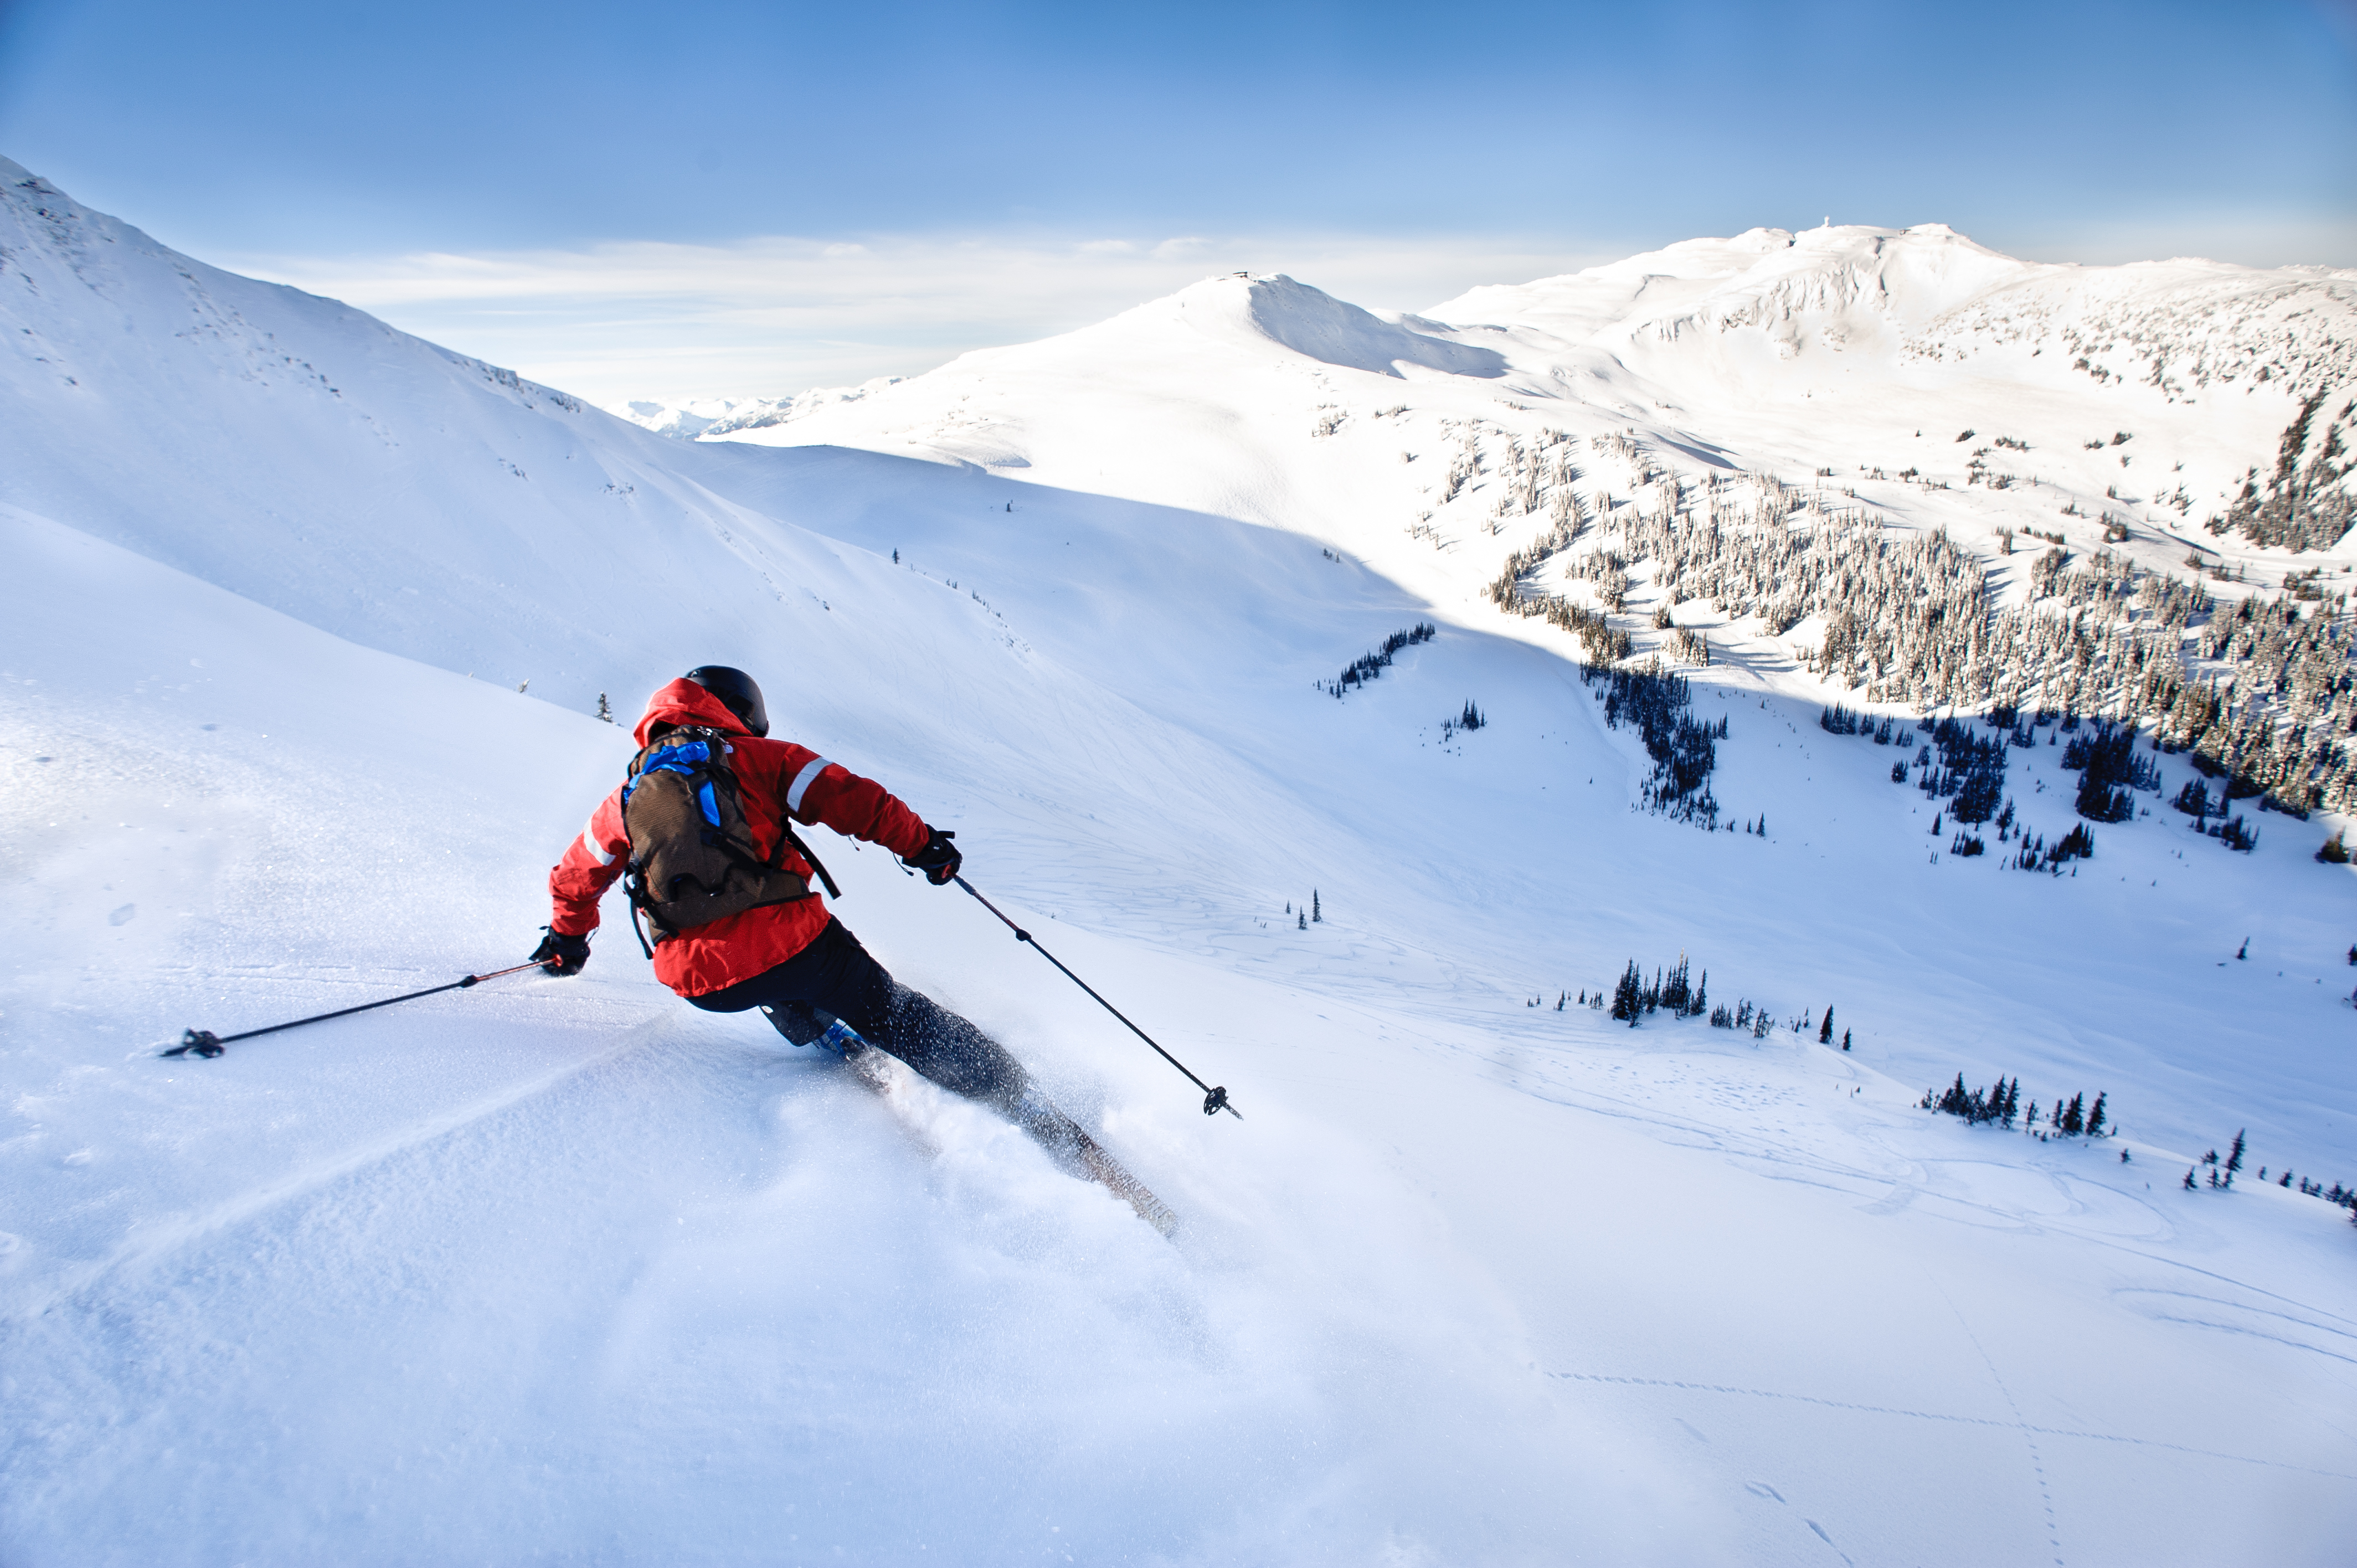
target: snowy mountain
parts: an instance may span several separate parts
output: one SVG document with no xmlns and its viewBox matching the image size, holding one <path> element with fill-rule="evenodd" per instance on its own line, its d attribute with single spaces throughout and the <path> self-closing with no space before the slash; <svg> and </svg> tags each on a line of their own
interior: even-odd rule
<svg viewBox="0 0 2357 1568">
<path fill-rule="evenodd" d="M 631 400 L 608 406 L 605 411 L 657 434 L 682 439 L 693 439 L 745 408 L 751 407 L 767 413 L 781 406 L 791 406 L 791 399 L 783 400 L 782 405 L 765 400 L 700 399 L 678 405 L 646 400 Z"/>
<path fill-rule="evenodd" d="M 2042 448 L 2058 454 L 2080 446 L 2072 420 L 2115 412 L 2159 427 L 2193 465 L 2174 491 L 2182 515 L 2198 494 L 2204 515 L 2215 518 L 2247 480 L 2266 476 L 2279 450 L 2256 444 L 2237 401 L 2280 438 L 2310 397 L 2341 404 L 2326 420 L 2345 432 L 2357 362 L 2357 272 L 2297 267 L 2267 272 L 2195 260 L 2093 268 L 2025 263 L 1988 251 L 1935 223 L 1897 232 L 1853 227 L 1792 234 L 1758 230 L 1729 242 L 1697 242 L 1529 286 L 1480 288 L 1436 309 L 1451 320 L 1492 319 L 1615 355 L 1709 413 L 1714 425 L 1742 423 L 1739 406 L 1760 396 L 1832 403 L 1853 440 L 1891 440 L 1909 418 L 1946 414 L 1942 424 L 1984 424 L 2049 437 Z M 2350 467 L 2325 455 L 2327 430 L 2317 429 L 2313 460 L 2338 468 L 2324 483 L 2340 491 Z M 2078 377 L 2102 389 L 2149 389 L 2126 400 L 2089 398 Z M 2165 419 L 2168 408 L 2203 409 L 2194 419 Z"/>
<path fill-rule="evenodd" d="M 1789 469 L 1794 478 L 1915 472 L 1962 485 L 1973 467 L 2039 479 L 2034 516 L 2124 479 L 2109 437 L 2133 424 L 2136 496 L 2108 499 L 2160 529 L 2221 513 L 2254 469 L 2264 478 L 2307 397 L 2345 403 L 2357 371 L 2357 272 L 2290 267 L 2271 272 L 2193 261 L 2092 268 L 2021 263 L 1932 224 L 1908 230 L 1753 231 L 1729 241 L 1697 241 L 1531 285 L 1484 287 L 1394 324 L 1283 277 L 1215 279 L 1084 331 L 1020 348 L 974 353 L 797 430 L 741 438 L 801 442 L 845 439 L 963 456 L 978 421 L 1090 420 L 1088 430 L 1143 413 L 1179 361 L 1231 353 L 1237 370 L 1302 376 L 1396 402 L 1383 385 L 1334 380 L 1338 369 L 1418 378 L 1435 388 L 1400 414 L 1313 400 L 1302 430 L 1386 418 L 1431 440 L 1433 414 L 1477 415 L 1514 435 L 1555 425 L 1577 435 L 1631 431 L 1647 444 L 1695 446 L 1671 467 Z M 1027 381 L 1079 378 L 1133 407 L 1098 417 L 1027 392 Z M 1038 430 L 1003 450 L 1039 464 L 1038 446 L 1081 438 L 1077 427 Z M 1432 493 L 1426 475 L 1378 474 L 1402 499 Z M 1243 392 L 1189 385 L 1190 399 L 1249 406 Z M 2001 435 L 2015 443 L 1986 465 L 1965 461 Z M 1293 354 L 1255 357 L 1255 343 L 1281 344 Z M 1018 389 L 1030 407 L 999 409 Z M 1887 506 L 1905 491 L 1873 492 Z M 1440 382 L 1426 369 L 1461 372 Z"/>
<path fill-rule="evenodd" d="M 2356 1511 L 2348 1211 L 2306 1189 L 2354 1180 L 2347 868 L 2311 858 L 2343 819 L 2234 811 L 2259 839 L 2238 854 L 2166 805 L 2202 752 L 2134 752 L 2127 821 L 2095 824 L 2093 857 L 2007 867 L 2079 825 L 2091 722 L 1924 727 L 1916 702 L 1841 683 L 1844 569 L 1928 560 L 1949 591 L 2069 627 L 2091 691 L 2169 629 L 2201 670 L 2249 671 L 2339 618 L 2236 619 L 2347 546 L 2291 557 L 2154 499 L 2269 465 L 2309 382 L 2096 381 L 2034 344 L 1916 353 L 1931 325 L 2036 275 L 1932 231 L 1791 237 L 1951 291 L 1890 309 L 1866 390 L 1867 295 L 1835 304 L 1857 348 L 1761 323 L 1644 335 L 1667 312 L 1733 322 L 1739 279 L 1784 252 L 1753 236 L 1641 278 L 1383 317 L 1283 278 L 1219 278 L 1063 338 L 989 352 L 729 440 L 673 440 L 314 297 L 219 273 L 0 165 L 0 510 L 17 605 L 0 638 L 9 925 L 0 1042 L 0 1554 L 11 1562 L 422 1560 L 1413 1562 L 2335 1562 Z M 1207 1122 L 1189 1087 L 968 901 L 840 852 L 844 918 L 897 973 L 993 1028 L 1186 1220 L 1170 1243 L 986 1113 L 906 1080 L 881 1100 L 760 1026 L 677 1004 L 612 919 L 581 980 L 503 982 L 167 1063 L 150 1054 L 186 1026 L 244 1029 L 512 962 L 537 939 L 544 870 L 630 755 L 627 737 L 592 717 L 708 659 L 753 668 L 791 732 L 957 829 L 975 882 L 1244 1111 Z M 1677 718 L 1711 728 L 1716 832 L 1663 809 L 1641 667 L 1705 641 Z M 2018 1080 L 2039 1117 L 1975 1126 L 1919 1104 L 1953 1078 Z M 1678 971 L 1747 1026 L 1585 1004 Z M 1994 766 L 2015 820 L 1964 856 L 1947 825 Z M 2248 1133 L 2238 1186 L 2185 1191 L 2188 1167 Z M 2048 1110 L 2103 1093 L 2110 1135 L 2063 1135 Z M 1932 678 L 1946 644 L 1924 633 L 1876 682 Z M 1581 631 L 1630 639 L 1616 686 Z M 1833 700 L 1867 713 L 1862 734 L 1820 726 Z"/>
<path fill-rule="evenodd" d="M 677 405 L 656 401 L 632 400 L 609 406 L 606 411 L 656 434 L 687 441 L 705 436 L 723 437 L 738 432 L 779 426 L 835 403 L 856 401 L 895 384 L 903 378 L 880 376 L 856 387 L 818 389 L 778 399 L 697 399 Z"/>
</svg>

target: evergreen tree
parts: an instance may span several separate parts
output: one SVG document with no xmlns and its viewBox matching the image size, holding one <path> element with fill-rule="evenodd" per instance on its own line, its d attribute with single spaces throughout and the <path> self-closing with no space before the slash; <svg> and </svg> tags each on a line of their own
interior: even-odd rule
<svg viewBox="0 0 2357 1568">
<path fill-rule="evenodd" d="M 2063 1106 L 2061 1101 L 2058 1099 L 2051 1110 L 2050 1125 L 2052 1130 L 2060 1132 L 2062 1125 Z"/>
<path fill-rule="evenodd" d="M 1313 902 L 1311 913 L 1311 920 L 1322 922 L 1322 906 L 1318 890 L 1313 889 Z"/>
<path fill-rule="evenodd" d="M 2076 1134 L 2082 1133 L 2084 1126 L 2083 1102 L 2083 1094 L 2074 1093 L 2060 1122 L 2061 1131 L 2067 1134 Z"/>
<path fill-rule="evenodd" d="M 1675 1016 L 1684 1016 L 1687 1010 L 1691 993 L 1688 980 L 1688 960 L 1682 951 L 1678 963 L 1671 969 L 1660 984 L 1659 1004 Z"/>
<path fill-rule="evenodd" d="M 1609 1015 L 1616 1020 L 1626 1020 L 1633 1026 L 1643 1007 L 1641 977 L 1633 958 L 1615 988 Z"/>
<path fill-rule="evenodd" d="M 1818 1035 L 1819 1043 L 1829 1044 L 1831 1040 L 1834 1017 L 1834 1009 L 1830 1004 L 1824 1013 Z"/>
<path fill-rule="evenodd" d="M 2227 1174 L 2232 1175 L 2241 1169 L 2245 1145 L 2244 1131 L 2238 1130 L 2230 1150 L 2224 1167 Z"/>
<path fill-rule="evenodd" d="M 2182 1186 L 2185 1190 L 2196 1190 L 2195 1167 L 2190 1166 L 2183 1179 Z"/>
<path fill-rule="evenodd" d="M 2106 1094 L 2099 1090 L 2098 1098 L 2088 1116 L 2086 1130 L 2087 1134 L 2091 1139 L 2100 1134 L 2104 1125 L 2106 1114 Z"/>
<path fill-rule="evenodd" d="M 2025 1128 L 2035 1128 L 2038 1122 L 2038 1106 L 2036 1101 L 2032 1099 L 2025 1121 Z"/>
<path fill-rule="evenodd" d="M 1843 1035 L 1841 1048 L 1846 1053 L 1851 1051 L 1851 1031 L 1845 1027 Z"/>
<path fill-rule="evenodd" d="M 1703 1016 L 1707 1009 L 1707 998 L 1706 994 L 1707 972 L 1706 969 L 1696 986 L 1687 1011 L 1690 1016 Z"/>
<path fill-rule="evenodd" d="M 596 718 L 612 725 L 615 721 L 610 709 L 608 694 L 602 692 L 598 695 L 597 709 Z"/>
<path fill-rule="evenodd" d="M 1297 929 L 1306 932 L 1308 921 L 1306 913 L 1297 916 Z"/>
</svg>

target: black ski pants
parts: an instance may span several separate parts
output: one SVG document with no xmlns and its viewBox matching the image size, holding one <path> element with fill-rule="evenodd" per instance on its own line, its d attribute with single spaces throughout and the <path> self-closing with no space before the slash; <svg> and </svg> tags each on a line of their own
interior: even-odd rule
<svg viewBox="0 0 2357 1568">
<path fill-rule="evenodd" d="M 974 1024 L 895 981 L 838 920 L 831 918 L 817 939 L 786 961 L 747 981 L 687 999 L 702 1010 L 734 1013 L 759 1007 L 779 1033 L 799 1047 L 814 1042 L 834 1019 L 842 1019 L 866 1042 L 899 1058 L 920 1074 L 954 1092 L 1006 1109 L 1014 1107 L 1028 1088 L 1028 1073 L 1014 1058 Z"/>
</svg>

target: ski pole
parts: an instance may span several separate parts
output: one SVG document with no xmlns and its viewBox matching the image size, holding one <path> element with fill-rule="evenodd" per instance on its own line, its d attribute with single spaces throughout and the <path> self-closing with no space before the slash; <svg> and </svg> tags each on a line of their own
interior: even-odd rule
<svg viewBox="0 0 2357 1568">
<path fill-rule="evenodd" d="M 537 960 L 485 974 L 471 974 L 453 983 L 270 1026 L 224 1036 L 192 1028 L 185 1031 L 181 1044 L 158 1053 L 161 1058 L 174 1058 L 191 1052 L 208 1058 L 222 1055 L 227 1044 L 378 1008 L 451 990 L 469 988 L 483 982 L 526 970 L 544 967 L 546 961 Z"/>
<path fill-rule="evenodd" d="M 1039 945 L 1028 931 L 1017 925 L 975 889 L 961 874 L 953 876 L 954 882 L 1010 929 L 1018 941 L 1028 944 L 1197 1086 L 1206 1091 L 1203 1110 L 1207 1117 L 1223 1110 L 1242 1120 L 1241 1114 L 1229 1101 L 1225 1088 L 1208 1085 L 1060 961 Z"/>
</svg>

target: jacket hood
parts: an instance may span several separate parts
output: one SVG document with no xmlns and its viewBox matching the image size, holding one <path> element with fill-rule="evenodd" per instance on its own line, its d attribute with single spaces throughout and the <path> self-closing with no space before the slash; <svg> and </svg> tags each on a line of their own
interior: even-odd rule
<svg viewBox="0 0 2357 1568">
<path fill-rule="evenodd" d="M 641 749 L 650 743 L 650 729 L 659 723 L 683 727 L 694 725 L 706 726 L 749 738 L 749 732 L 716 694 L 695 682 L 683 678 L 673 681 L 654 693 L 633 733 Z"/>
</svg>

